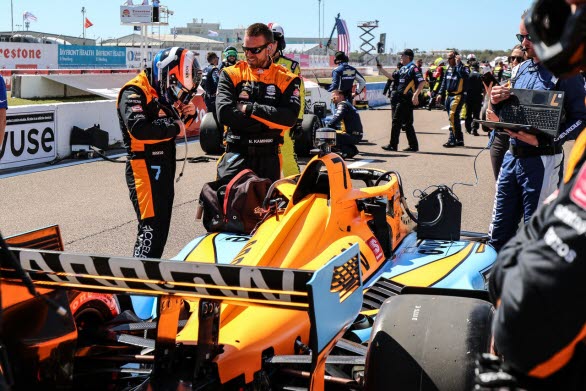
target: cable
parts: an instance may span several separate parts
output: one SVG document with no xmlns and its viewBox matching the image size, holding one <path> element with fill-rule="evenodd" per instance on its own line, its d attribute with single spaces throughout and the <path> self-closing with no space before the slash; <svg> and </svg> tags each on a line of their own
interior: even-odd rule
<svg viewBox="0 0 586 391">
<path fill-rule="evenodd" d="M 451 189 L 453 194 L 453 190 L 456 185 L 469 186 L 473 187 L 478 185 L 479 181 L 478 179 L 478 175 L 476 167 L 476 164 L 477 160 L 481 153 L 489 148 L 489 144 L 487 144 L 476 156 L 474 160 L 473 166 L 475 178 L 475 183 L 470 184 L 470 183 L 459 182 L 453 183 L 450 188 Z"/>
<path fill-rule="evenodd" d="M 379 176 L 375 183 L 376 187 L 383 179 L 391 174 L 396 175 L 397 179 L 399 185 L 400 199 L 401 204 L 409 217 L 416 223 L 418 223 L 418 219 L 409 208 L 407 201 L 404 195 L 402 180 L 398 172 L 392 170 L 384 173 Z M 390 176 L 389 179 L 390 181 Z"/>
<path fill-rule="evenodd" d="M 122 160 L 114 159 L 113 159 L 109 157 L 103 153 L 104 151 L 96 147 L 92 146 L 89 147 L 99 156 L 103 159 L 110 162 L 117 163 L 126 163 L 127 161 L 127 159 Z"/>
<path fill-rule="evenodd" d="M 187 132 L 185 128 L 184 134 L 185 152 L 182 168 L 179 175 L 174 182 L 178 183 L 182 177 L 184 173 L 184 170 L 186 165 L 188 153 L 188 149 Z M 179 114 L 173 105 L 170 105 L 171 109 L 174 115 L 177 120 L 181 121 Z"/>
</svg>

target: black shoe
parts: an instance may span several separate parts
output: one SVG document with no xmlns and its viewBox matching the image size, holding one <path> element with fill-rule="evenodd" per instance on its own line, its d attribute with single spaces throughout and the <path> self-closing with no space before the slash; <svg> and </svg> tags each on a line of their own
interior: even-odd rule
<svg viewBox="0 0 586 391">
<path fill-rule="evenodd" d="M 387 145 L 381 147 L 381 148 L 387 151 L 397 151 L 397 148 L 392 146 L 389 144 Z"/>
<path fill-rule="evenodd" d="M 430 111 L 431 111 L 432 107 L 431 106 L 427 106 L 427 110 Z"/>
<path fill-rule="evenodd" d="M 443 143 L 443 147 L 447 148 L 451 148 L 456 146 L 456 143 L 448 141 L 444 145 Z"/>
<path fill-rule="evenodd" d="M 466 129 L 466 131 L 468 134 L 472 134 L 472 131 L 468 129 Z"/>
<path fill-rule="evenodd" d="M 473 136 L 479 136 L 479 132 L 478 134 L 477 130 L 474 130 L 472 133 Z"/>
<path fill-rule="evenodd" d="M 463 140 L 459 140 L 461 141 L 456 141 L 455 144 L 455 146 L 464 146 L 464 144 Z"/>
<path fill-rule="evenodd" d="M 403 149 L 403 151 L 408 152 L 418 152 L 418 148 L 411 147 L 407 147 L 409 148 Z"/>
</svg>

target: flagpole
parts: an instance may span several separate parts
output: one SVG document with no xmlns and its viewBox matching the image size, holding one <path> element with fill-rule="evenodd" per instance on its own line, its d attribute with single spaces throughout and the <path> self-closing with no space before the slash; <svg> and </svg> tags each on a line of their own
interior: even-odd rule
<svg viewBox="0 0 586 391">
<path fill-rule="evenodd" d="M 82 20 L 83 32 L 84 46 L 85 44 L 85 36 L 86 38 L 85 32 L 86 28 L 85 27 L 85 11 L 86 13 L 85 7 L 82 7 L 81 11 L 82 15 Z"/>
<path fill-rule="evenodd" d="M 326 55 L 328 54 L 328 50 L 331 43 L 334 32 L 336 28 L 336 25 L 338 18 L 339 20 L 340 14 L 339 12 L 337 16 L 335 19 L 334 27 L 333 27 L 328 41 L 325 49 L 325 53 Z"/>
<path fill-rule="evenodd" d="M 11 36 L 11 40 L 14 34 L 14 26 L 13 9 L 13 0 L 11 0 L 11 29 L 12 31 Z"/>
</svg>

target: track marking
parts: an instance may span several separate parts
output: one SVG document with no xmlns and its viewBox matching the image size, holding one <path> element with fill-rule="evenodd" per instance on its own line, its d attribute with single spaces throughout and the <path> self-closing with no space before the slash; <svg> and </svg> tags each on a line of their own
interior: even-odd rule
<svg viewBox="0 0 586 391">
<path fill-rule="evenodd" d="M 366 159 L 368 160 L 362 160 L 356 161 L 348 165 L 348 168 L 357 168 L 368 164 L 374 162 L 374 160 L 370 160 Z"/>
</svg>

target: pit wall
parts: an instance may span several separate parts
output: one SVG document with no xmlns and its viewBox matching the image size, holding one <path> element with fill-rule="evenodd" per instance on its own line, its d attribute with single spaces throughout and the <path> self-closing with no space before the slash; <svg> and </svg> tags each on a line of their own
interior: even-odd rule
<svg viewBox="0 0 586 391">
<path fill-rule="evenodd" d="M 108 132 L 110 146 L 123 141 L 116 112 L 116 102 L 112 100 L 100 101 L 8 107 L 7 116 L 7 124 L 5 137 L 0 149 L 0 172 L 11 169 L 49 162 L 61 158 L 71 155 L 70 138 L 72 127 L 88 128 L 99 123 L 100 128 Z M 371 107 L 388 104 L 388 99 L 381 94 L 385 83 L 367 83 L 366 97 Z M 198 114 L 196 120 L 188 127 L 188 136 L 195 136 L 199 134 L 199 127 L 202 119 L 205 114 L 205 107 L 202 97 L 198 95 L 194 99 Z M 315 87 L 311 87 L 313 100 L 329 101 L 329 93 L 314 83 Z"/>
</svg>

